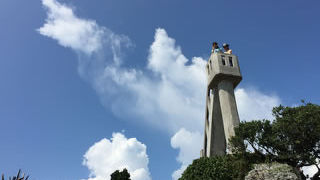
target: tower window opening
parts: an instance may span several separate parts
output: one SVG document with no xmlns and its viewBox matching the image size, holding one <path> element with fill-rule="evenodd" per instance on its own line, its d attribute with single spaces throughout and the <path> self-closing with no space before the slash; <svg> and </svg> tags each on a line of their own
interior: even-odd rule
<svg viewBox="0 0 320 180">
<path fill-rule="evenodd" d="M 225 67 L 226 64 L 225 60 L 225 56 L 223 54 L 221 57 L 222 61 L 222 65 L 224 65 Z"/>
<path fill-rule="evenodd" d="M 232 68 L 233 66 L 233 64 L 232 57 L 229 57 L 229 63 Z"/>
</svg>

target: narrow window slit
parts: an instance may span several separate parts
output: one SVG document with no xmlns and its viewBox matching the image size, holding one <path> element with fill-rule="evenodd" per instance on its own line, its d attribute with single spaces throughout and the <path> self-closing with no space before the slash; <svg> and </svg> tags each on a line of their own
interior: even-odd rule
<svg viewBox="0 0 320 180">
<path fill-rule="evenodd" d="M 232 57 L 229 57 L 229 63 L 232 68 L 233 66 L 233 64 Z"/>
<path fill-rule="evenodd" d="M 222 61 L 222 65 L 224 65 L 225 67 L 226 63 L 225 60 L 225 56 L 222 55 L 221 57 Z"/>
</svg>

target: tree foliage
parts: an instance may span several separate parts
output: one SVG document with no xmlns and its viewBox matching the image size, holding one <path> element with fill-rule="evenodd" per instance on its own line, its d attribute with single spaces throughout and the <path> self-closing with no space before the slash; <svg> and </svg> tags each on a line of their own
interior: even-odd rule
<svg viewBox="0 0 320 180">
<path fill-rule="evenodd" d="M 240 123 L 239 127 L 235 129 L 235 136 L 230 139 L 231 147 L 232 152 L 241 156 L 250 162 L 255 161 L 265 162 L 266 161 L 276 161 L 282 163 L 286 163 L 300 170 L 304 166 L 317 165 L 318 172 L 313 177 L 313 179 L 320 179 L 320 169 L 317 160 L 320 160 L 320 106 L 312 103 L 305 103 L 296 107 L 287 107 L 281 106 L 273 108 L 274 121 L 264 120 L 258 121 L 244 122 Z"/>
<path fill-rule="evenodd" d="M 131 180 L 130 177 L 130 175 L 128 171 L 126 170 L 128 169 L 123 169 L 123 171 L 119 172 L 121 171 L 117 170 L 111 174 L 111 180 Z"/>
<path fill-rule="evenodd" d="M 223 179 L 227 180 L 232 179 L 243 179 L 253 164 L 273 162 L 285 163 L 299 170 L 303 179 L 308 178 L 302 174 L 301 168 L 305 166 L 315 165 L 318 171 L 310 178 L 313 180 L 320 180 L 320 167 L 319 163 L 320 155 L 320 106 L 315 104 L 303 102 L 301 106 L 292 107 L 278 106 L 273 109 L 274 120 L 256 120 L 249 122 L 241 122 L 239 126 L 235 129 L 235 136 L 230 139 L 230 150 L 233 154 L 231 155 L 219 156 L 194 160 L 192 164 L 186 169 L 179 180 L 192 180 L 209 179 L 214 180 Z"/>
<path fill-rule="evenodd" d="M 21 170 L 19 170 L 16 176 L 11 177 L 13 178 L 9 177 L 9 180 L 28 180 L 29 178 L 29 176 L 25 176 L 25 174 L 21 175 Z M 5 177 L 3 173 L 2 176 L 1 180 L 5 180 Z"/>
<path fill-rule="evenodd" d="M 202 180 L 206 179 L 215 180 L 224 180 L 243 179 L 245 175 L 250 169 L 250 165 L 243 159 L 238 159 L 237 157 L 230 155 L 226 155 L 224 156 L 216 156 L 208 158 L 207 157 L 203 157 L 199 159 L 194 160 L 192 164 L 188 166 L 188 167 L 183 173 L 180 179 L 178 180 Z"/>
</svg>

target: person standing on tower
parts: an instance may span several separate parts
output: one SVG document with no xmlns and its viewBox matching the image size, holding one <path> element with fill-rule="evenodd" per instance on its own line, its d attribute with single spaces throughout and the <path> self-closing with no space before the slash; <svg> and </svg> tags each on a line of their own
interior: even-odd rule
<svg viewBox="0 0 320 180">
<path fill-rule="evenodd" d="M 225 49 L 224 53 L 227 54 L 232 54 L 232 50 L 229 48 L 229 44 L 225 43 L 223 45 L 224 51 Z"/>
<path fill-rule="evenodd" d="M 219 53 L 223 51 L 219 48 L 219 47 L 217 42 L 213 42 L 212 47 L 211 53 Z"/>
</svg>

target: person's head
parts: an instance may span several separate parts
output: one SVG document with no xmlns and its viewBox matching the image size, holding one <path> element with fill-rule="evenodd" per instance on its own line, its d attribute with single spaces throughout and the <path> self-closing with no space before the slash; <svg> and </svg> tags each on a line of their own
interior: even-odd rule
<svg viewBox="0 0 320 180">
<path fill-rule="evenodd" d="M 224 42 L 223 47 L 225 50 L 229 50 L 229 44 L 225 43 Z"/>
<path fill-rule="evenodd" d="M 214 48 L 218 48 L 218 43 L 217 42 L 213 42 L 212 47 Z"/>
</svg>

